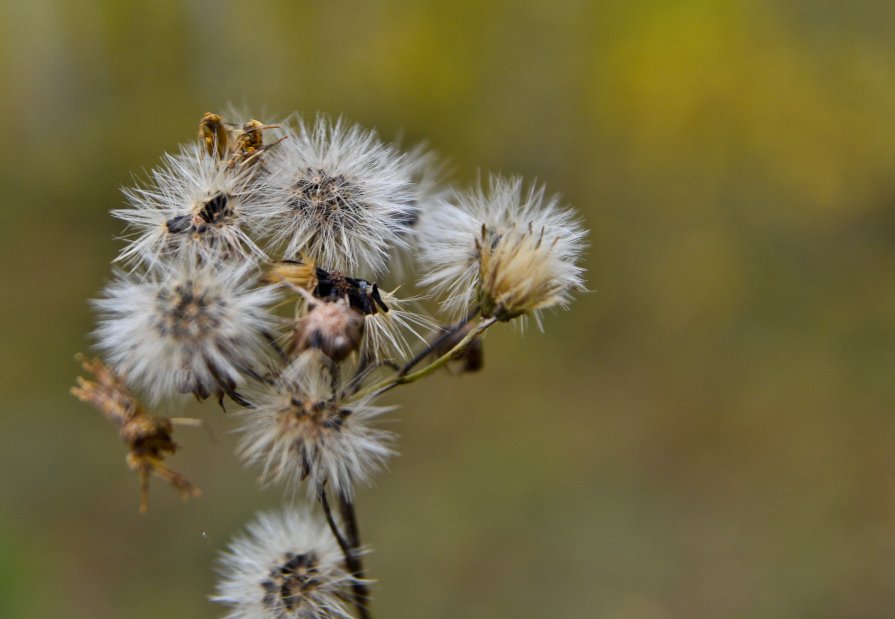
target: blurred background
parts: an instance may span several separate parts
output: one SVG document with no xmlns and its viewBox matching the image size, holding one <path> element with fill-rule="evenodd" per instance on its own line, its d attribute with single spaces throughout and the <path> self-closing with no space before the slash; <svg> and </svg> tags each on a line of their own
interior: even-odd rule
<svg viewBox="0 0 895 619">
<path fill-rule="evenodd" d="M 425 139 L 451 162 L 454 182 L 467 185 L 481 169 L 538 178 L 579 210 L 590 231 L 588 286 L 569 311 L 547 316 L 544 333 L 499 327 L 487 339 L 485 372 L 463 377 L 445 375 L 390 393 L 401 455 L 358 500 L 377 617 L 604 617 L 608 618 L 895 617 L 895 167 L 895 3 L 868 1 L 597 1 L 275 2 L 32 0 L 0 3 L 0 111 L 8 129 L 0 158 L 0 276 L 3 282 L 0 441 L 0 618 L 215 617 L 225 612 L 205 599 L 214 589 L 213 558 L 256 511 L 281 504 L 281 488 L 261 491 L 233 455 L 232 422 L 211 403 L 175 412 L 204 418 L 214 432 L 181 427 L 173 465 L 202 487 L 205 496 L 183 504 L 171 488 L 153 482 L 149 514 L 138 515 L 138 487 L 113 426 L 66 393 L 78 372 L 73 354 L 89 349 L 93 318 L 86 302 L 106 284 L 122 226 L 107 213 L 122 204 L 119 190 L 195 134 L 200 115 L 235 103 L 270 121 L 294 110 L 341 115 L 409 144 Z"/>
</svg>

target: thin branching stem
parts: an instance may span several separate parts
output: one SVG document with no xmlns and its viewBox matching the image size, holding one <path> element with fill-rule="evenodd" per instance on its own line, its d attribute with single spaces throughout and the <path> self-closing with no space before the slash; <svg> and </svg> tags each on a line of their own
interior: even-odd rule
<svg viewBox="0 0 895 619">
<path fill-rule="evenodd" d="M 478 307 L 473 310 L 462 320 L 448 328 L 440 335 L 419 352 L 401 368 L 398 375 L 403 376 L 407 374 L 417 365 L 439 347 L 446 342 L 460 330 L 464 328 L 467 324 L 479 314 L 480 310 Z"/>
<path fill-rule="evenodd" d="M 321 488 L 318 494 L 318 499 L 323 509 L 327 523 L 346 559 L 346 564 L 351 553 L 351 549 L 349 544 L 340 531 L 337 524 L 334 519 L 326 493 L 325 488 Z"/>
<path fill-rule="evenodd" d="M 369 608 L 369 590 L 363 579 L 363 567 L 359 552 L 359 535 L 353 505 L 349 501 L 350 513 L 346 515 L 346 510 L 344 506 L 346 500 L 340 496 L 340 513 L 348 528 L 348 540 L 344 537 L 335 520 L 327 497 L 325 488 L 321 488 L 318 494 L 318 499 L 323 509 L 327 523 L 345 558 L 346 568 L 355 578 L 352 587 L 355 605 L 360 619 L 371 619 Z"/>
<path fill-rule="evenodd" d="M 339 493 L 339 504 L 341 517 L 347 529 L 348 541 L 351 548 L 350 556 L 351 560 L 349 567 L 355 578 L 353 588 L 357 608 L 361 619 L 370 619 L 369 602 L 369 590 L 364 581 L 364 574 L 360 551 L 360 538 L 356 515 L 353 502 Z"/>
<path fill-rule="evenodd" d="M 404 374 L 399 373 L 369 387 L 358 394 L 361 398 L 369 395 L 378 396 L 401 384 L 408 384 L 414 382 L 431 374 L 445 365 L 466 348 L 473 340 L 490 327 L 498 320 L 494 317 L 482 319 L 477 326 L 469 331 L 452 349 L 429 364 L 415 372 Z"/>
</svg>

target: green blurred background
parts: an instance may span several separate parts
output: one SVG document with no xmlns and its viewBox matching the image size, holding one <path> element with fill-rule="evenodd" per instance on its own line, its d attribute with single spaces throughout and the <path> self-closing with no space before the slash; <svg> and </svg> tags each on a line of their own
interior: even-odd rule
<svg viewBox="0 0 895 619">
<path fill-rule="evenodd" d="M 216 439 L 200 429 L 177 430 L 183 449 L 171 462 L 205 490 L 205 496 L 183 505 L 171 489 L 155 482 L 148 515 L 137 514 L 138 490 L 113 427 L 66 393 L 78 371 L 72 355 L 89 347 L 92 319 L 87 302 L 106 282 L 121 226 L 107 214 L 122 203 L 119 188 L 194 133 L 201 113 L 233 103 L 275 119 L 293 110 L 341 115 L 411 144 L 425 138 L 452 163 L 455 181 L 468 184 L 481 169 L 535 176 L 578 208 L 591 231 L 587 293 L 567 312 L 547 317 L 545 334 L 500 327 L 487 338 L 487 371 L 470 377 L 442 376 L 392 393 L 402 454 L 358 501 L 378 617 L 604 617 L 608 618 L 895 617 L 895 137 L 895 5 L 888 2 L 759 1 L 599 2 L 580 1 L 280 2 L 6 0 L 0 4 L 0 112 L 7 128 L 0 158 L 0 274 L 3 282 L 0 441 L 0 618 L 215 617 L 224 610 L 205 600 L 214 587 L 213 557 L 257 510 L 281 504 L 281 489 L 260 490 L 234 457 L 230 422 L 212 405 L 180 411 L 208 419 Z"/>
</svg>

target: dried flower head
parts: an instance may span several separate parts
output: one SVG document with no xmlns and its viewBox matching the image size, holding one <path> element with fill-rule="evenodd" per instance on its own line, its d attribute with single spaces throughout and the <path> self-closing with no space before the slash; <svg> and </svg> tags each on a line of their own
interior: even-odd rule
<svg viewBox="0 0 895 619">
<path fill-rule="evenodd" d="M 158 475 L 180 491 L 184 499 L 200 495 L 201 491 L 190 483 L 184 476 L 168 467 L 164 462 L 165 453 L 173 454 L 178 449 L 172 438 L 173 426 L 169 419 L 153 415 L 144 410 L 125 384 L 124 380 L 108 368 L 98 359 L 90 360 L 79 354 L 77 358 L 85 371 L 94 375 L 95 380 L 91 381 L 79 376 L 77 380 L 77 386 L 71 389 L 71 393 L 80 400 L 93 406 L 120 428 L 120 436 L 129 449 L 127 461 L 131 469 L 137 471 L 141 481 L 141 494 L 140 511 L 146 513 L 148 506 L 148 487 L 150 474 Z"/>
<path fill-rule="evenodd" d="M 531 313 L 539 322 L 541 310 L 556 306 L 566 306 L 570 301 L 572 292 L 583 288 L 582 269 L 577 262 L 584 248 L 585 231 L 572 212 L 561 208 L 556 197 L 546 198 L 543 187 L 533 186 L 524 191 L 521 178 L 504 178 L 491 176 L 486 191 L 480 188 L 456 196 L 456 204 L 444 202 L 426 220 L 426 229 L 421 238 L 422 248 L 421 259 L 428 270 L 421 283 L 445 296 L 444 307 L 455 315 L 463 315 L 477 304 L 484 316 L 507 320 Z"/>
<path fill-rule="evenodd" d="M 111 364 L 149 392 L 153 401 L 178 393 L 193 393 L 202 400 L 213 393 L 235 395 L 234 391 L 247 370 L 259 367 L 266 354 L 265 336 L 273 321 L 266 310 L 277 294 L 271 286 L 254 287 L 258 274 L 253 265 L 194 265 L 187 263 L 168 267 L 161 272 L 153 271 L 142 281 L 131 274 L 122 274 L 106 288 L 104 297 L 94 302 L 100 315 L 96 332 L 98 347 L 105 351 Z"/>
<path fill-rule="evenodd" d="M 245 231 L 253 215 L 256 201 L 264 194 L 264 175 L 255 174 L 251 167 L 231 166 L 217 157 L 213 141 L 211 155 L 204 144 L 193 143 L 182 147 L 178 155 L 165 155 L 162 166 L 152 170 L 150 182 L 146 185 L 122 190 L 131 208 L 114 210 L 111 214 L 125 221 L 134 236 L 117 259 L 132 264 L 142 261 L 148 264 L 180 256 L 197 256 L 207 259 L 263 257 L 264 253 L 251 239 Z"/>
<path fill-rule="evenodd" d="M 221 160 L 227 157 L 234 146 L 234 141 L 232 132 L 227 126 L 222 117 L 218 114 L 210 112 L 206 112 L 200 120 L 199 127 L 199 137 L 206 151 L 209 155 Z"/>
<path fill-rule="evenodd" d="M 327 268 L 355 273 L 383 273 L 393 248 L 404 246 L 417 207 L 413 179 L 419 168 L 415 160 L 379 140 L 375 133 L 356 126 L 347 126 L 340 120 L 333 122 L 321 115 L 311 127 L 298 119 L 297 129 L 285 129 L 285 140 L 267 159 L 271 189 L 269 199 L 258 205 L 257 214 L 274 243 L 285 247 L 285 257 L 292 258 L 302 254 Z"/>
<path fill-rule="evenodd" d="M 314 351 L 308 351 L 300 356 L 267 388 L 253 395 L 254 409 L 243 411 L 239 453 L 248 464 L 261 464 L 263 479 L 294 485 L 306 479 L 308 492 L 313 498 L 327 484 L 342 496 L 352 497 L 355 482 L 366 482 L 392 452 L 389 446 L 393 435 L 370 426 L 370 421 L 392 408 L 372 406 L 370 397 L 352 400 L 344 382 L 334 375 L 335 370 Z"/>
<path fill-rule="evenodd" d="M 341 552 L 328 528 L 308 511 L 288 510 L 281 514 L 273 513 L 260 514 L 247 528 L 249 533 L 234 540 L 220 560 L 221 576 L 213 601 L 232 607 L 226 619 L 286 619 L 351 618 L 347 603 L 351 598 L 351 586 L 358 581 L 343 568 Z"/>
<path fill-rule="evenodd" d="M 312 261 L 306 259 L 301 261 L 291 260 L 281 260 L 272 262 L 269 266 L 265 277 L 266 281 L 273 283 L 284 283 L 293 288 L 300 288 L 312 293 L 317 287 L 319 283 L 316 264 Z"/>
</svg>

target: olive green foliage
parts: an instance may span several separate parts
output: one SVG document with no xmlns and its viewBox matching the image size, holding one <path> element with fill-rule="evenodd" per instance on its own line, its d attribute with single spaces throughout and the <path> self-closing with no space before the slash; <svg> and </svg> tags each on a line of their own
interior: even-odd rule
<svg viewBox="0 0 895 619">
<path fill-rule="evenodd" d="M 178 412 L 207 419 L 210 430 L 180 427 L 174 466 L 203 488 L 204 496 L 183 505 L 169 487 L 155 485 L 149 514 L 139 516 L 137 490 L 114 428 L 67 393 L 78 370 L 73 354 L 88 349 L 92 318 L 86 301 L 106 283 L 121 227 L 107 213 L 122 204 L 119 189 L 195 133 L 201 114 L 235 104 L 268 121 L 294 109 L 345 116 L 409 145 L 425 138 L 451 161 L 455 179 L 465 185 L 484 169 L 538 178 L 578 208 L 591 232 L 586 293 L 566 312 L 545 317 L 545 334 L 500 324 L 487 335 L 482 374 L 441 377 L 394 392 L 402 456 L 358 499 L 378 617 L 599 617 L 644 619 L 681 617 L 869 617 L 890 614 L 895 595 L 895 170 L 895 9 L 890 3 L 805 1 L 725 2 L 444 1 L 430 2 L 44 2 L 5 2 L 0 9 L 0 110 L 6 138 L 0 156 L 0 276 L 3 282 L 0 437 L 0 617 L 214 617 L 212 558 L 255 510 L 280 504 L 281 490 L 260 491 L 233 456 L 232 420 L 208 403 Z"/>
</svg>

